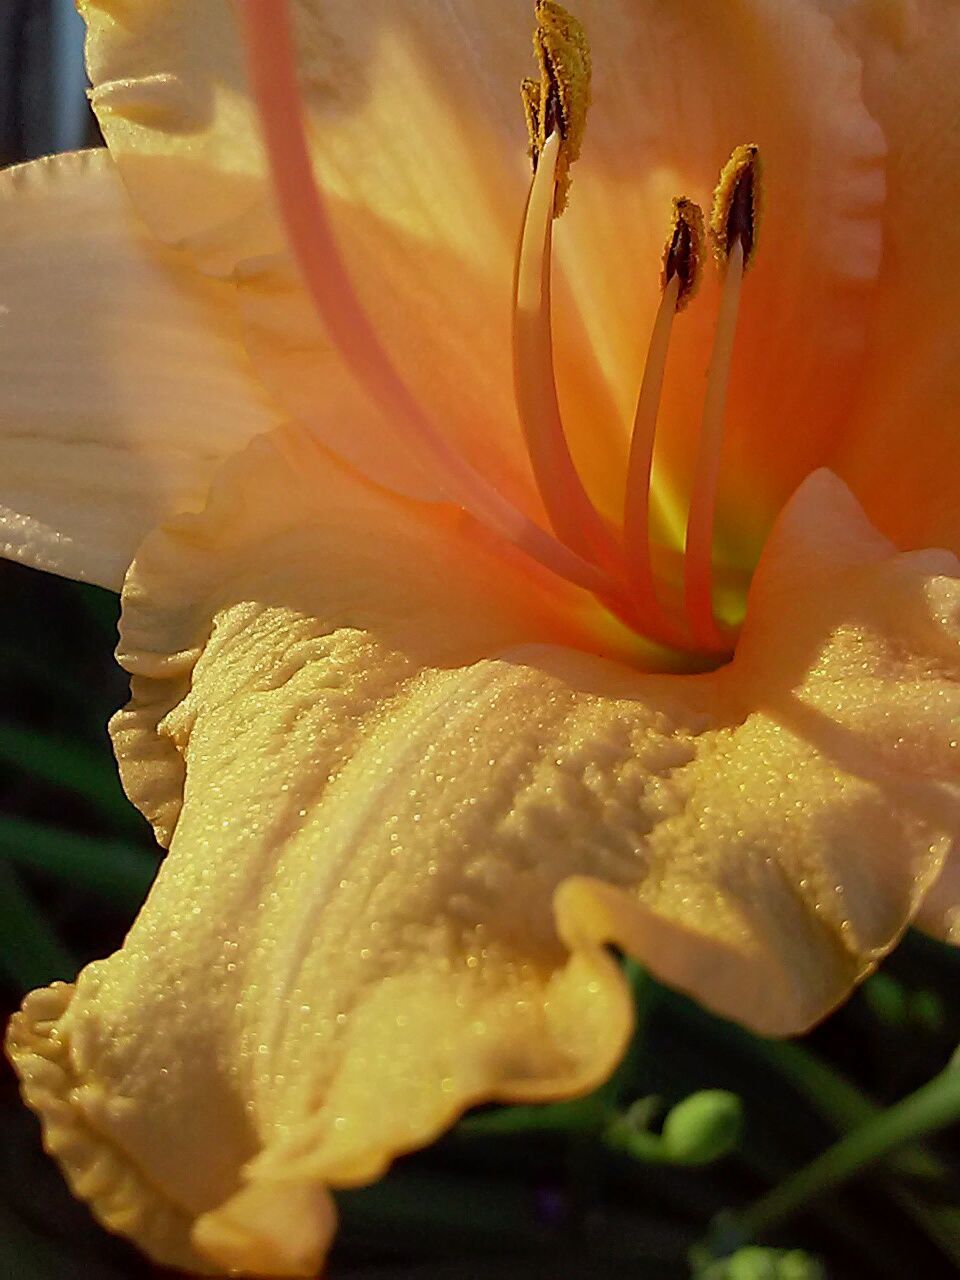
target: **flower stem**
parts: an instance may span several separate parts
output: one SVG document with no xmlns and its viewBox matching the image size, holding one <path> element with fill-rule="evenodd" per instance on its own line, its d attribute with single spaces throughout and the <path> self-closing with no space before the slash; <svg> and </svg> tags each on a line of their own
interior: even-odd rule
<svg viewBox="0 0 960 1280">
<path fill-rule="evenodd" d="M 808 1101 L 814 1109 L 840 1133 L 846 1133 L 883 1114 L 884 1110 L 843 1074 L 798 1042 L 771 1040 L 752 1035 L 734 1024 L 721 1022 L 684 998 L 665 991 L 663 998 L 670 1012 L 698 1036 L 709 1036 L 721 1048 L 738 1047 L 746 1058 L 770 1068 Z M 918 1146 L 892 1152 L 886 1166 L 893 1172 L 910 1177 L 939 1179 L 948 1176 L 948 1170 L 931 1152 Z"/>
<path fill-rule="evenodd" d="M 790 1081 L 833 1126 L 842 1133 L 852 1131 L 884 1114 L 884 1109 L 873 1102 L 845 1077 L 799 1044 L 785 1041 L 759 1041 L 762 1053 L 784 1078 Z M 948 1169 L 926 1148 L 910 1146 L 890 1153 L 885 1163 L 888 1169 L 901 1175 L 920 1179 L 936 1179 L 948 1176 Z"/>
<path fill-rule="evenodd" d="M 77 963 L 41 910 L 23 887 L 12 866 L 0 857 L 0 973 L 23 992 L 58 979 L 68 979 L 76 972 Z"/>
<path fill-rule="evenodd" d="M 898 1104 L 874 1116 L 740 1214 L 735 1221 L 736 1234 L 744 1240 L 751 1240 L 768 1231 L 803 1208 L 808 1202 L 845 1182 L 866 1166 L 883 1157 L 902 1144 L 937 1130 L 960 1119 L 960 1069 L 951 1066 Z"/>
</svg>

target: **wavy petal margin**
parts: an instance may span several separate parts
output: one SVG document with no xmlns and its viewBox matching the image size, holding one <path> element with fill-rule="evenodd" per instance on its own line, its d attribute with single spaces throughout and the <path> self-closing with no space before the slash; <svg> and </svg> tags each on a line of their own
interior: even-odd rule
<svg viewBox="0 0 960 1280">
<path fill-rule="evenodd" d="M 603 654 L 602 638 L 572 591 L 555 590 L 447 509 L 391 498 L 327 460 L 303 437 L 287 432 L 259 441 L 226 469 L 204 514 L 177 519 L 146 542 L 125 586 L 122 659 L 134 675 L 134 701 L 113 728 L 127 789 L 172 840 L 160 877 L 121 952 L 81 973 L 70 1005 L 52 1013 L 37 995 L 13 1024 L 10 1047 L 28 1098 L 50 1128 L 83 1118 L 85 1142 L 60 1154 L 75 1184 L 107 1226 L 134 1235 L 157 1260 L 267 1275 L 313 1275 L 335 1227 L 329 1189 L 370 1182 L 400 1153 L 429 1142 L 465 1108 L 485 1100 L 545 1100 L 589 1091 L 613 1069 L 631 1027 L 631 1006 L 608 942 L 629 950 L 661 977 L 765 1033 L 796 1032 L 827 1013 L 895 942 L 936 878 L 958 829 L 958 564 L 945 552 L 900 555 L 871 528 L 842 484 L 823 472 L 809 480 L 780 519 L 755 581 L 744 636 L 733 664 L 709 676 L 651 676 Z M 128 1165 L 132 1207 L 74 1173 L 100 1162 Z M 54 1078 L 37 1038 L 56 1041 L 63 1074 Z M 141 1220 L 167 1223 L 169 1240 L 139 1230 Z"/>
</svg>

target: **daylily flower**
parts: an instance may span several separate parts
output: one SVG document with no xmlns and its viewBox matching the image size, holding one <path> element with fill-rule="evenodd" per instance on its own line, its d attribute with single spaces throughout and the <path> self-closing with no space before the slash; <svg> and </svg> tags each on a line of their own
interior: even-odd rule
<svg viewBox="0 0 960 1280">
<path fill-rule="evenodd" d="M 960 245 L 956 67 L 960 22 L 949 0 L 889 4 L 767 0 L 707 5 L 577 0 L 578 25 L 550 0 L 537 3 L 535 62 L 528 0 L 297 0 L 292 51 L 279 0 L 84 0 L 94 101 L 110 148 L 8 171 L 0 192 L 0 510 L 7 555 L 123 590 L 120 655 L 134 694 L 111 728 L 125 787 L 170 853 L 121 952 L 26 1000 L 8 1045 L 50 1149 L 100 1220 L 162 1262 L 189 1270 L 308 1276 L 321 1264 L 335 1224 L 330 1189 L 367 1183 L 479 1101 L 556 1099 L 590 1090 L 611 1072 L 630 1032 L 632 1009 L 610 943 L 710 1006 L 764 1033 L 793 1034 L 823 1017 L 875 966 L 911 921 L 956 941 L 960 620 L 956 350 Z M 712 224 L 718 264 L 700 239 L 700 209 Z"/>
</svg>

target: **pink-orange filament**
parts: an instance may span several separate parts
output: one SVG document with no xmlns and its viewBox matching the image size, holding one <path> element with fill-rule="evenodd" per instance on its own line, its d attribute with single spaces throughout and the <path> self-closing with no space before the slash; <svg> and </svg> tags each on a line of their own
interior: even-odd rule
<svg viewBox="0 0 960 1280">
<path fill-rule="evenodd" d="M 348 368 L 393 424 L 406 430 L 434 464 L 449 489 L 449 495 L 487 525 L 555 573 L 587 589 L 614 598 L 619 593 L 605 572 L 547 533 L 516 509 L 483 477 L 439 433 L 396 370 L 363 309 L 348 277 L 325 204 L 315 181 L 305 132 L 287 0 L 241 0 L 240 15 L 252 88 L 267 149 L 275 194 L 292 252 L 316 310 Z"/>
</svg>

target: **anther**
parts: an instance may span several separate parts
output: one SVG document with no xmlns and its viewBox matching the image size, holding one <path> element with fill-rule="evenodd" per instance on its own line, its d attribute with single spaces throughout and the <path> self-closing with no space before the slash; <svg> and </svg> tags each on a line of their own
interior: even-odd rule
<svg viewBox="0 0 960 1280">
<path fill-rule="evenodd" d="M 714 248 L 721 267 L 725 267 L 733 247 L 738 240 L 742 246 L 744 268 L 748 267 L 755 249 L 760 213 L 761 191 L 761 174 L 759 149 L 754 143 L 736 147 L 722 171 L 715 191 L 710 227 Z"/>
<path fill-rule="evenodd" d="M 588 41 L 580 23 L 555 0 L 536 0 L 536 26 L 534 46 L 540 71 L 540 80 L 530 79 L 522 81 L 521 92 L 530 139 L 530 152 L 535 173 L 547 140 L 556 131 L 562 143 L 556 171 L 554 215 L 558 217 L 566 206 L 570 185 L 569 168 L 579 157 L 590 99 L 591 60 Z"/>
<path fill-rule="evenodd" d="M 687 523 L 684 565 L 685 611 L 694 636 L 704 648 L 721 650 L 729 644 L 716 620 L 713 601 L 713 539 L 725 428 L 726 404 L 744 271 L 756 245 L 760 189 L 759 149 L 753 144 L 737 148 L 721 173 L 714 200 L 710 230 L 724 279 L 713 349 L 708 370 L 699 446 Z"/>
<path fill-rule="evenodd" d="M 664 610 L 657 594 L 652 564 L 650 537 L 650 491 L 656 431 L 674 317 L 693 296 L 699 284 L 703 257 L 704 221 L 699 206 L 684 197 L 674 199 L 672 224 L 663 251 L 661 278 L 662 296 L 650 338 L 635 415 L 630 449 L 624 518 L 625 543 L 630 581 L 651 637 L 683 646 L 687 638 Z"/>
<path fill-rule="evenodd" d="M 673 225 L 664 249 L 661 279 L 661 287 L 665 291 L 675 275 L 679 280 L 676 309 L 682 310 L 696 293 L 701 276 L 704 238 L 704 221 L 702 211 L 696 203 L 684 197 L 674 198 L 673 209 Z"/>
</svg>

